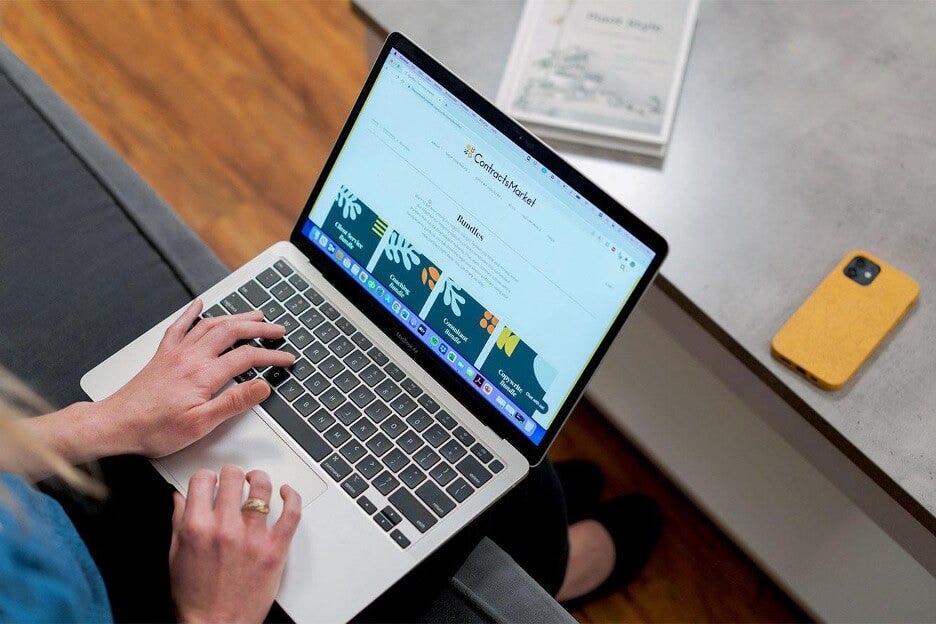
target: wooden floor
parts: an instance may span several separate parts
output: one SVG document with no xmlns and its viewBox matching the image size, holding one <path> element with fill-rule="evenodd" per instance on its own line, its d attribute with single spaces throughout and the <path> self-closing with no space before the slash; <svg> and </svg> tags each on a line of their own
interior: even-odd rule
<svg viewBox="0 0 936 624">
<path fill-rule="evenodd" d="M 49 83 L 141 174 L 226 263 L 236 267 L 273 242 L 287 237 L 365 76 L 364 29 L 346 2 L 143 2 L 129 1 L 54 3 L 0 0 L 0 38 Z M 634 491 L 648 492 L 660 502 L 667 520 L 662 543 L 645 573 L 625 591 L 582 609 L 575 617 L 589 622 L 737 622 L 805 620 L 804 614 L 742 554 L 715 527 L 590 406 L 580 407 L 551 451 L 554 459 L 585 457 L 601 463 L 610 479 L 606 495 Z"/>
</svg>

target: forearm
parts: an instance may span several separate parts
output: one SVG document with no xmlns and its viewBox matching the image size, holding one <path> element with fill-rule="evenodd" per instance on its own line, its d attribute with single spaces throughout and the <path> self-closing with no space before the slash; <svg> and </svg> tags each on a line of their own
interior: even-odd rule
<svg viewBox="0 0 936 624">
<path fill-rule="evenodd" d="M 56 412 L 40 416 L 18 420 L 14 425 L 29 440 L 53 452 L 72 465 L 93 461 L 102 457 L 127 452 L 121 446 L 120 439 L 111 423 L 116 421 L 107 414 L 109 407 L 106 401 L 97 403 L 87 402 L 76 403 Z M 28 445 L 16 444 L 0 454 L 0 471 L 13 471 L 35 482 L 51 475 L 51 468 L 41 455 L 30 450 Z"/>
</svg>

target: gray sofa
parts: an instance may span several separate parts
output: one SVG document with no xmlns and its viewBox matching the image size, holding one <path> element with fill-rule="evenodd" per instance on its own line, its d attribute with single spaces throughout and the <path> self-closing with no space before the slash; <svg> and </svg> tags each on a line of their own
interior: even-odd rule
<svg viewBox="0 0 936 624">
<path fill-rule="evenodd" d="M 226 274 L 228 270 L 113 150 L 3 44 L 0 43 L 0 350 L 0 362 L 56 405 L 86 400 L 77 382 L 83 373 Z M 105 544 L 103 551 L 94 552 L 115 597 L 129 587 L 151 586 L 154 602 L 115 605 L 115 616 L 127 620 L 159 620 L 173 617 L 154 606 L 169 590 L 159 571 L 134 569 L 133 563 L 141 547 L 165 553 L 168 547 L 168 487 L 142 458 L 124 457 L 101 462 L 100 466 L 112 487 L 112 498 L 97 507 L 64 496 L 63 503 L 85 538 Z M 427 621 L 566 622 L 573 619 L 497 546 L 485 538 L 421 617 Z"/>
</svg>

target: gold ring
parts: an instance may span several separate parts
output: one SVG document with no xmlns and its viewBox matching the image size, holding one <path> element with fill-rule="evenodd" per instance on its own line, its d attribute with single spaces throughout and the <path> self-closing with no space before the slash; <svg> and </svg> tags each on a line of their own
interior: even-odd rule
<svg viewBox="0 0 936 624">
<path fill-rule="evenodd" d="M 242 506 L 241 511 L 254 511 L 265 515 L 270 513 L 270 508 L 268 504 L 262 500 L 257 498 L 248 498 Z"/>
</svg>

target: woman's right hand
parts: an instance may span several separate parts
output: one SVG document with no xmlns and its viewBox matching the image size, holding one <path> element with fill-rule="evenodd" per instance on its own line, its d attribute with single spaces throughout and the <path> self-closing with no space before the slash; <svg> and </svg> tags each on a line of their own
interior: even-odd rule
<svg viewBox="0 0 936 624">
<path fill-rule="evenodd" d="M 249 484 L 249 498 L 257 498 L 269 504 L 272 488 L 269 476 L 258 469 L 246 474 L 237 466 L 224 466 L 219 476 L 209 470 L 198 471 L 191 477 L 187 498 L 175 492 L 175 508 L 172 520 L 172 539 L 169 556 L 171 590 L 180 622 L 261 622 L 267 614 L 279 589 L 288 549 L 301 516 L 301 499 L 298 493 L 285 484 L 280 489 L 284 509 L 276 522 L 269 527 L 266 515 L 256 511 L 242 511 L 244 480 Z"/>
</svg>

